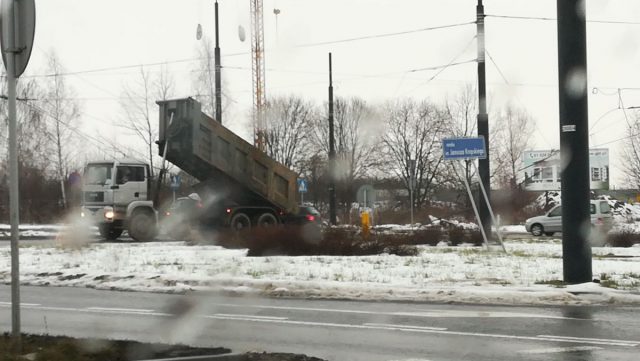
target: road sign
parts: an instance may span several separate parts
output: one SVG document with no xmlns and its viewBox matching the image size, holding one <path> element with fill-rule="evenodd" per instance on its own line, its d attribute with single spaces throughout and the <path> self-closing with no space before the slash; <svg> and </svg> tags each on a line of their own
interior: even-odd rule
<svg viewBox="0 0 640 361">
<path fill-rule="evenodd" d="M 308 190 L 306 181 L 303 179 L 298 179 L 297 183 L 298 187 L 298 191 L 301 193 L 306 193 Z"/>
<path fill-rule="evenodd" d="M 364 207 L 372 208 L 376 200 L 376 194 L 373 185 L 367 184 L 360 187 L 359 188 L 356 195 L 357 202 Z"/>
<path fill-rule="evenodd" d="M 176 190 L 180 188 L 181 182 L 181 177 L 178 175 L 172 175 L 171 178 L 171 182 L 170 187 L 174 190 Z"/>
<path fill-rule="evenodd" d="M 470 159 L 486 159 L 486 151 L 484 137 L 464 137 L 462 138 L 455 138 L 443 139 L 443 151 L 445 160 Z"/>
<path fill-rule="evenodd" d="M 35 5 L 34 0 L 2 0 L 0 15 L 0 39 L 2 46 L 2 56 L 5 67 L 8 65 L 6 53 L 14 53 L 14 75 L 17 79 L 24 71 L 29 61 L 33 45 L 35 30 Z"/>
</svg>

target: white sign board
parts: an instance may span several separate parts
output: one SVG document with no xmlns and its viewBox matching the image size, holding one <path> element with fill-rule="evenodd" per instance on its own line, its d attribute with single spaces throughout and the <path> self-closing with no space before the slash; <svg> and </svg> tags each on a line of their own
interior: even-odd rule
<svg viewBox="0 0 640 361">
<path fill-rule="evenodd" d="M 541 151 L 525 151 L 523 154 L 523 161 L 519 176 L 520 182 L 524 185 L 524 189 L 531 191 L 557 191 L 561 190 L 561 167 L 560 152 L 557 150 L 545 150 Z M 589 161 L 590 165 L 590 189 L 595 190 L 608 190 L 610 177 L 609 170 L 609 149 L 589 149 L 590 157 Z"/>
</svg>

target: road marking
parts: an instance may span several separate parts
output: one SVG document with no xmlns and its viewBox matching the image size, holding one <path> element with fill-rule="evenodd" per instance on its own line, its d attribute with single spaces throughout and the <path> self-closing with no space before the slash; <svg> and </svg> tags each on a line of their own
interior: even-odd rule
<svg viewBox="0 0 640 361">
<path fill-rule="evenodd" d="M 41 304 L 29 303 L 20 303 L 20 306 L 27 307 L 35 306 L 39 306 Z M 12 303 L 10 302 L 0 302 L 0 305 L 4 306 L 7 305 L 12 305 Z"/>
<path fill-rule="evenodd" d="M 624 340 L 610 339 L 590 338 L 586 338 L 567 336 L 544 335 L 539 335 L 536 337 L 543 338 L 563 339 L 570 340 L 575 340 L 577 341 L 582 340 L 600 342 L 624 343 L 626 343 L 632 346 L 637 346 L 640 342 L 640 341 Z"/>
<path fill-rule="evenodd" d="M 264 316 L 253 315 L 239 314 L 222 314 L 218 313 L 213 316 L 219 317 L 223 317 L 231 319 L 237 319 L 241 318 L 244 319 L 251 318 L 255 319 L 274 320 L 287 320 L 287 318 L 286 317 Z"/>
<path fill-rule="evenodd" d="M 421 326 L 391 324 L 369 323 L 365 323 L 364 325 L 366 326 L 370 326 L 384 328 L 394 330 L 398 329 L 399 330 L 403 329 L 416 330 L 430 330 L 443 331 L 448 329 L 446 328 L 437 327 Z"/>
<path fill-rule="evenodd" d="M 588 351 L 601 350 L 601 347 L 591 346 L 575 346 L 573 347 L 564 347 L 552 348 L 540 349 L 530 350 L 518 351 L 518 353 L 531 354 L 545 354 L 556 353 L 571 352 Z"/>
<path fill-rule="evenodd" d="M 388 326 L 378 326 L 363 324 L 361 325 L 353 324 L 330 323 L 307 321 L 282 320 L 249 318 L 236 318 L 216 316 L 203 316 L 210 319 L 232 320 L 292 325 L 345 328 L 360 329 L 383 330 L 389 331 L 394 330 L 407 332 L 426 333 L 449 335 L 473 337 L 479 337 L 505 339 L 511 339 L 544 342 L 558 342 L 615 346 L 632 347 L 636 345 L 628 342 L 619 342 L 601 341 L 582 339 L 556 338 L 546 337 L 509 335 L 499 334 L 490 334 L 471 332 L 441 330 L 425 328 L 413 328 L 405 326 L 395 329 Z"/>
<path fill-rule="evenodd" d="M 138 309 L 120 308 L 116 308 L 94 307 L 88 307 L 85 309 L 92 311 L 101 311 L 105 312 L 122 313 L 153 313 L 154 311 L 155 310 L 145 309 Z"/>
<path fill-rule="evenodd" d="M 357 314 L 380 315 L 418 317 L 430 318 L 439 317 L 443 318 L 460 317 L 466 317 L 471 318 L 476 317 L 489 318 L 535 318 L 560 319 L 577 320 L 594 321 L 591 319 L 588 320 L 579 318 L 574 318 L 559 316 L 534 314 L 492 311 L 466 311 L 444 310 L 431 310 L 411 312 L 383 312 L 356 310 L 301 307 L 269 306 L 267 305 L 248 305 L 221 303 L 211 304 L 217 306 L 235 308 L 251 308 L 268 309 L 292 311 L 302 311 Z"/>
</svg>

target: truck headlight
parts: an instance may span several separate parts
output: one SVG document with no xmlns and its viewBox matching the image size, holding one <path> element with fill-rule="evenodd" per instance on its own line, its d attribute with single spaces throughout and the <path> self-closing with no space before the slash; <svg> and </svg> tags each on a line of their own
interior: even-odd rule
<svg viewBox="0 0 640 361">
<path fill-rule="evenodd" d="M 109 219 L 113 219 L 115 214 L 112 207 L 105 207 L 104 210 L 104 214 L 105 218 Z"/>
</svg>

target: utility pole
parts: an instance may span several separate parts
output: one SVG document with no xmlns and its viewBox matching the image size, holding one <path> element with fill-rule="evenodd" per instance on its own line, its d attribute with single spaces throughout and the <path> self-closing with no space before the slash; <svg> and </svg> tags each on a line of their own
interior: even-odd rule
<svg viewBox="0 0 640 361">
<path fill-rule="evenodd" d="M 329 130 L 329 189 L 330 205 L 330 222 L 333 226 L 337 224 L 336 205 L 335 178 L 336 174 L 336 164 L 335 160 L 336 156 L 335 151 L 334 126 L 333 96 L 332 73 L 332 54 L 329 52 Z"/>
<path fill-rule="evenodd" d="M 484 137 L 486 148 L 486 158 L 479 160 L 479 172 L 480 180 L 486 191 L 487 199 L 491 199 L 490 177 L 489 134 L 489 121 L 486 106 L 486 81 L 485 58 L 484 6 L 482 0 L 478 0 L 477 9 L 477 34 L 478 80 L 479 106 L 477 120 L 477 126 L 478 136 Z M 488 236 L 491 237 L 491 219 L 489 210 L 489 206 L 482 196 L 479 196 L 479 213 L 483 229 Z"/>
<path fill-rule="evenodd" d="M 216 120 L 222 124 L 221 90 L 221 59 L 219 43 L 219 28 L 218 5 L 218 1 L 216 0 L 215 5 L 215 39 L 216 43 L 215 48 L 215 84 L 216 108 L 215 110 Z"/>
<path fill-rule="evenodd" d="M 588 238 L 590 227 L 590 185 L 589 162 L 587 71 L 586 26 L 584 11 L 585 2 L 581 0 L 557 0 L 559 100 L 561 161 L 564 166 L 561 176 L 561 188 L 563 243 L 563 267 L 564 281 L 572 284 L 592 281 L 592 253 Z"/>
</svg>

